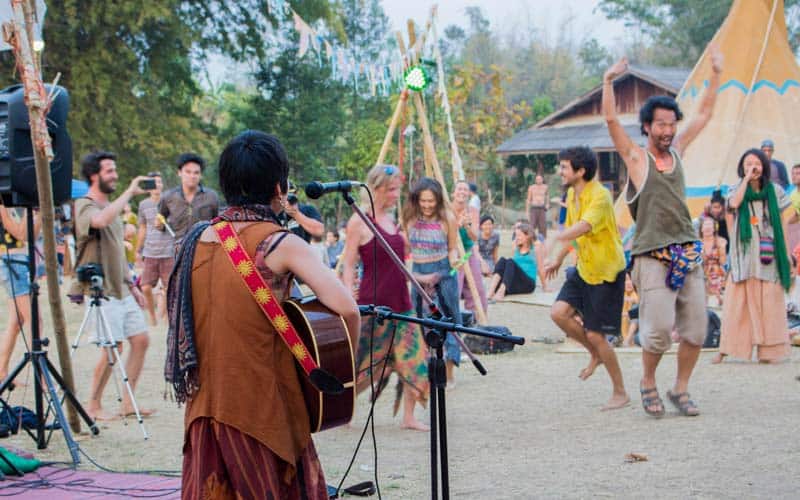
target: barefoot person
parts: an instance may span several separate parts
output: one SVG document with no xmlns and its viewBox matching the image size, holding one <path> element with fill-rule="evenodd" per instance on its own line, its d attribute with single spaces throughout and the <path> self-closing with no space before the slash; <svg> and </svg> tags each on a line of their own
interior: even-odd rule
<svg viewBox="0 0 800 500">
<path fill-rule="evenodd" d="M 122 194 L 112 202 L 109 197 L 116 189 L 118 177 L 114 153 L 98 151 L 86 155 L 82 160 L 82 174 L 89 183 L 88 195 L 75 201 L 75 229 L 77 241 L 78 266 L 91 263 L 100 264 L 104 275 L 104 294 L 109 299 L 101 304 L 112 337 L 121 353 L 124 339 L 128 341 L 130 348 L 125 368 L 131 388 L 135 390 L 144 364 L 149 338 L 142 308 L 144 300 L 137 287 L 133 286 L 131 273 L 126 261 L 121 213 L 132 197 L 146 193 L 138 183 L 147 177 L 136 177 Z M 95 366 L 91 386 L 89 402 L 86 406 L 87 413 L 97 420 L 111 420 L 118 416 L 104 412 L 102 405 L 102 395 L 111 373 L 106 352 L 103 348 Z M 134 408 L 127 391 L 123 391 L 123 399 L 120 411 L 122 415 L 134 415 Z M 84 294 L 88 292 L 87 287 L 76 282 L 70 294 L 74 301 L 81 302 Z M 139 407 L 141 416 L 149 416 L 154 411 Z M 96 331 L 96 341 L 103 342 Z"/>
<path fill-rule="evenodd" d="M 393 371 L 397 373 L 402 385 L 398 399 L 402 396 L 403 412 L 401 428 L 426 431 L 430 429 L 414 416 L 415 403 L 423 404 L 428 397 L 427 351 L 420 328 L 408 322 L 395 320 L 377 323 L 373 317 L 363 322 L 357 359 L 358 392 L 368 389 L 373 381 L 377 399 Z M 347 223 L 345 246 L 342 256 L 342 278 L 346 287 L 356 296 L 359 304 L 385 306 L 400 314 L 414 314 L 406 279 L 387 252 L 374 238 L 372 233 L 360 217 L 354 214 Z M 399 169 L 392 165 L 377 165 L 368 172 L 366 182 L 374 196 L 374 213 L 370 211 L 368 215 L 394 252 L 402 259 L 408 245 L 405 235 L 401 231 L 392 212 L 400 196 L 402 182 Z M 359 257 L 363 266 L 363 278 L 356 288 L 356 264 Z M 397 410 L 400 400 L 394 402 Z"/>
<path fill-rule="evenodd" d="M 548 187 L 545 183 L 542 175 L 536 175 L 534 183 L 528 187 L 526 199 L 526 213 L 528 214 L 530 223 L 538 232 L 542 237 L 546 237 L 547 227 L 547 211 L 549 208 L 549 199 L 547 195 Z"/>
<path fill-rule="evenodd" d="M 722 67 L 722 54 L 714 46 L 711 50 L 712 72 L 695 117 L 676 137 L 677 124 L 682 114 L 675 100 L 665 96 L 654 96 L 648 99 L 640 111 L 641 132 L 648 138 L 646 148 L 636 145 L 627 134 L 618 117 L 612 81 L 628 69 L 625 57 L 605 72 L 602 95 L 602 108 L 614 146 L 626 165 L 629 177 L 626 189 L 626 200 L 637 227 L 632 246 L 633 280 L 640 295 L 639 334 L 642 346 L 643 374 L 640 384 L 643 407 L 648 415 L 659 417 L 666 413 L 657 389 L 655 373 L 662 356 L 671 346 L 671 332 L 675 326 L 680 336 L 675 384 L 666 394 L 684 416 L 699 415 L 699 410 L 688 394 L 689 381 L 705 338 L 707 319 L 701 253 L 686 201 L 684 171 L 680 156 L 710 120 L 719 86 Z"/>
<path fill-rule="evenodd" d="M 793 270 L 790 260 L 790 252 L 785 239 L 786 222 L 782 221 L 781 212 L 790 206 L 790 200 L 781 187 L 770 180 L 770 165 L 768 156 L 758 149 L 749 149 L 740 159 L 737 171 L 741 181 L 730 193 L 728 205 L 734 212 L 729 276 L 725 291 L 719 352 L 713 363 L 720 363 L 726 355 L 750 361 L 754 346 L 759 362 L 779 362 L 788 357 L 790 348 L 784 291 L 788 291 L 793 281 Z"/>
<path fill-rule="evenodd" d="M 579 375 L 584 380 L 591 376 L 599 364 L 604 364 L 613 385 L 612 396 L 603 409 L 616 409 L 629 405 L 630 399 L 625 389 L 620 367 L 615 353 L 605 335 L 619 335 L 625 288 L 625 258 L 616 222 L 611 195 L 595 178 L 597 167 L 596 154 L 587 147 L 572 147 L 559 152 L 559 159 L 562 179 L 568 187 L 566 228 L 555 237 L 558 247 L 554 260 L 545 263 L 545 272 L 550 278 L 555 277 L 574 240 L 577 247 L 577 267 L 567 269 L 566 280 L 551 310 L 551 318 L 568 336 L 582 344 L 592 355 L 589 364 Z M 576 320 L 576 313 L 581 315 L 582 324 Z"/>
<path fill-rule="evenodd" d="M 165 373 L 178 402 L 185 402 L 182 485 L 182 498 L 328 499 L 324 475 L 313 442 L 294 357 L 265 315 L 251 291 L 243 282 L 240 273 L 253 271 L 253 266 L 233 266 L 226 252 L 237 245 L 231 236 L 221 244 L 214 228 L 199 223 L 186 233 L 168 289 L 169 327 Z M 214 222 L 232 225 L 244 248 L 271 291 L 264 291 L 264 296 L 282 301 L 288 293 L 293 275 L 298 275 L 324 305 L 343 317 L 353 342 L 357 342 L 360 320 L 355 302 L 328 266 L 314 254 L 312 248 L 300 238 L 283 229 L 276 218 L 288 189 L 288 159 L 282 146 L 275 137 L 256 131 L 245 131 L 230 142 L 219 158 L 219 183 L 228 205 Z"/>
</svg>

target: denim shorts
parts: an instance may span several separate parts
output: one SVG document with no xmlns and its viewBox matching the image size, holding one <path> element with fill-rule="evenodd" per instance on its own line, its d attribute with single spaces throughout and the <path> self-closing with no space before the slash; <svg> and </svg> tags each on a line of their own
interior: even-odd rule
<svg viewBox="0 0 800 500">
<path fill-rule="evenodd" d="M 30 294 L 30 279 L 28 265 L 28 256 L 24 254 L 9 254 L 7 255 L 0 255 L 0 279 L 2 281 L 8 297 L 18 297 Z"/>
</svg>

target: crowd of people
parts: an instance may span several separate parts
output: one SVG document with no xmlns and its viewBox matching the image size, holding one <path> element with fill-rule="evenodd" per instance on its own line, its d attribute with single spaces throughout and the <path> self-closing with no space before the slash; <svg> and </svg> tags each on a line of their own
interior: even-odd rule
<svg viewBox="0 0 800 500">
<path fill-rule="evenodd" d="M 554 323 L 589 353 L 589 361 L 578 377 L 588 379 L 602 364 L 611 382 L 611 396 L 602 409 L 614 410 L 631 404 L 613 345 L 638 343 L 642 348 L 641 404 L 645 414 L 659 418 L 666 413 L 655 375 L 664 353 L 677 341 L 677 376 L 665 396 L 683 416 L 699 416 L 699 406 L 689 396 L 689 383 L 707 334 L 707 304 L 710 296 L 722 307 L 722 336 L 716 362 L 732 357 L 779 363 L 789 355 L 786 297 L 794 285 L 800 242 L 800 190 L 788 195 L 789 173 L 773 156 L 772 140 L 744 152 L 737 165 L 739 182 L 724 194 L 716 191 L 702 215 L 693 221 L 686 202 L 682 154 L 711 118 L 722 65 L 721 56 L 712 50 L 712 70 L 696 116 L 678 133 L 681 111 L 672 97 L 650 97 L 640 111 L 641 131 L 647 142 L 643 148 L 630 138 L 618 118 L 612 81 L 627 69 L 624 59 L 612 66 L 603 78 L 602 108 L 614 146 L 627 167 L 629 179 L 624 196 L 636 225 L 624 235 L 619 232 L 611 194 L 599 181 L 597 156 L 586 146 L 569 147 L 558 154 L 562 193 L 558 228 L 548 233 L 547 214 L 551 202 L 543 175 L 538 175 L 526 194 L 526 218 L 514 223 L 511 255 L 502 255 L 500 235 L 491 214 L 482 213 L 475 186 L 458 179 L 451 194 L 436 178 L 420 177 L 403 197 L 403 173 L 394 165 L 374 165 L 365 176 L 373 201 L 362 200 L 367 216 L 390 248 L 379 246 L 369 225 L 355 213 L 343 226 L 326 227 L 316 207 L 300 202 L 289 179 L 287 153 L 275 136 L 249 130 L 232 139 L 218 159 L 219 183 L 224 200 L 201 182 L 207 162 L 195 153 L 182 154 L 175 163 L 179 185 L 165 190 L 160 171 L 134 178 L 118 196 L 117 156 L 104 150 L 86 154 L 80 171 L 90 185 L 87 195 L 74 201 L 74 268 L 96 264 L 103 274 L 104 309 L 113 344 L 120 349 L 127 343 L 126 373 L 134 390 L 140 377 L 150 342 L 149 329 L 166 319 L 168 330 L 165 375 L 178 401 L 186 403 L 183 487 L 189 498 L 212 494 L 209 484 L 234 490 L 242 496 L 327 498 L 324 477 L 310 434 L 293 355 L 283 344 L 286 325 L 269 317 L 264 305 L 308 290 L 344 321 L 354 352 L 356 390 L 379 398 L 396 372 L 395 412 L 401 412 L 401 429 L 430 430 L 414 413 L 429 398 L 428 350 L 421 327 L 409 321 L 361 318 L 357 305 L 388 306 L 394 313 L 423 316 L 428 310 L 423 295 L 433 297 L 442 315 L 460 323 L 464 311 L 484 310 L 509 295 L 546 291 L 568 259 L 572 262 L 549 313 Z M 41 232 L 38 211 L 17 214 L 0 204 L 0 274 L 8 295 L 9 320 L 0 345 L 0 379 L 5 378 L 18 332 L 31 323 L 26 217 L 33 217 L 34 233 Z M 95 364 L 86 409 L 94 420 L 112 420 L 136 411 L 128 393 L 114 412 L 102 407 L 103 392 L 112 370 L 103 351 Z M 446 376 L 451 388 L 462 356 L 459 338 L 450 331 L 445 341 Z M 75 303 L 84 303 L 91 284 L 75 279 L 68 295 Z M 406 262 L 425 294 L 410 285 L 396 261 Z M 241 282 L 255 272 L 263 284 L 255 293 Z M 235 265 L 230 255 L 240 244 L 250 260 Z M 232 226 L 237 238 L 220 238 L 219 228 Z M 791 181 L 800 189 L 800 164 L 791 169 Z M 241 452 L 250 457 L 248 467 L 237 466 Z M 141 416 L 151 416 L 155 410 L 138 407 Z M 144 195 L 134 213 L 130 203 Z"/>
</svg>

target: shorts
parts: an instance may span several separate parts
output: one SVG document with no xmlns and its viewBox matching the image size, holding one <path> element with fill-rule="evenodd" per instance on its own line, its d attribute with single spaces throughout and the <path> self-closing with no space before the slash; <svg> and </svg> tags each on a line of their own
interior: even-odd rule
<svg viewBox="0 0 800 500">
<path fill-rule="evenodd" d="M 169 279 L 174 263 L 174 257 L 159 258 L 149 257 L 143 257 L 143 267 L 141 284 L 147 286 L 155 287 L 160 279 L 163 287 L 167 287 Z"/>
<path fill-rule="evenodd" d="M 703 346 L 707 332 L 706 291 L 702 266 L 697 266 L 687 274 L 683 286 L 678 290 L 673 290 L 666 286 L 668 267 L 653 257 L 638 256 L 634 260 L 632 280 L 639 295 L 639 334 L 643 349 L 653 353 L 663 353 L 669 349 L 672 342 L 671 334 L 674 328 L 680 338 L 696 346 Z"/>
<path fill-rule="evenodd" d="M 586 330 L 607 335 L 620 335 L 622 312 L 624 301 L 625 271 L 620 271 L 614 282 L 605 282 L 595 285 L 586 283 L 580 276 L 575 267 L 569 267 L 566 272 L 566 280 L 560 291 L 556 300 L 566 302 L 580 313 Z"/>
<path fill-rule="evenodd" d="M 143 312 L 132 295 L 129 295 L 122 299 L 118 299 L 113 297 L 108 297 L 109 300 L 103 300 L 100 309 L 103 316 L 110 335 L 117 343 L 134 336 L 147 333 L 147 327 Z M 100 343 L 108 340 L 106 334 L 99 336 L 99 326 L 95 325 L 93 336 L 89 340 L 94 343 Z M 89 302 L 87 302 L 87 309 L 89 306 Z"/>
<path fill-rule="evenodd" d="M 8 297 L 18 297 L 30 294 L 31 285 L 28 264 L 29 260 L 27 255 L 23 254 L 9 254 L 0 256 L 0 278 L 2 281 Z"/>
</svg>

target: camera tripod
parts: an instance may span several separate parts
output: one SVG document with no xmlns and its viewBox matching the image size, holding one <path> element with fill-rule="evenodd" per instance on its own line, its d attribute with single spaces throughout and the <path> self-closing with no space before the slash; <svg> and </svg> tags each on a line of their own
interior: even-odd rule
<svg viewBox="0 0 800 500">
<path fill-rule="evenodd" d="M 34 226 L 33 222 L 33 208 L 27 207 L 28 271 L 30 277 L 31 325 L 31 347 L 19 363 L 0 384 L 0 395 L 12 386 L 13 382 L 28 363 L 32 364 L 35 399 L 36 427 L 36 437 L 27 429 L 25 430 L 35 439 L 38 449 L 46 449 L 50 437 L 45 436 L 46 427 L 45 422 L 51 407 L 55 415 L 55 422 L 50 428 L 50 436 L 58 424 L 61 429 L 74 464 L 80 463 L 79 450 L 66 419 L 62 406 L 63 402 L 57 394 L 55 383 L 61 388 L 64 396 L 76 410 L 95 436 L 99 433 L 99 429 L 72 392 L 68 388 L 60 374 L 48 359 L 47 352 L 43 348 L 49 346 L 49 339 L 40 337 L 39 305 L 38 303 L 39 287 L 36 280 Z M 45 414 L 43 397 L 46 390 L 49 407 Z"/>
<path fill-rule="evenodd" d="M 136 418 L 146 441 L 149 437 L 142 416 L 137 403 L 126 371 L 124 367 L 119 349 L 110 329 L 108 321 L 102 309 L 102 300 L 110 300 L 103 294 L 103 278 L 99 275 L 91 276 L 90 285 L 91 297 L 84 317 L 71 347 L 71 356 L 73 356 L 79 345 L 80 340 L 92 319 L 94 323 L 96 337 L 93 341 L 106 351 L 108 370 L 113 372 L 118 403 L 123 401 L 121 386 L 123 384 L 133 406 Z M 127 415 L 123 414 L 123 420 L 127 425 Z"/>
</svg>

